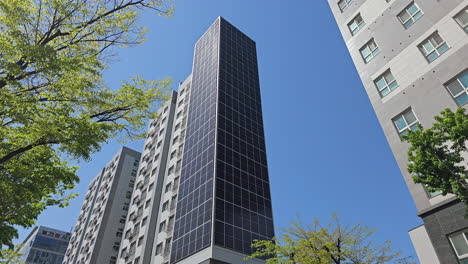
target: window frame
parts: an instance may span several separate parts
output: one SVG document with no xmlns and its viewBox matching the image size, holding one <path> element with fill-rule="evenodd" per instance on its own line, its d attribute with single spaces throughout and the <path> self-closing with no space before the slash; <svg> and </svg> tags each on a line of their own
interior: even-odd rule
<svg viewBox="0 0 468 264">
<path fill-rule="evenodd" d="M 361 30 L 366 24 L 360 13 L 359 13 L 351 19 L 347 24 L 349 30 L 352 36 L 358 35 L 356 34 L 361 31 Z M 358 17 L 362 20 L 361 21 L 356 27 L 353 31 L 351 28 L 351 25 L 354 24 L 354 23 Z"/>
<path fill-rule="evenodd" d="M 392 91 L 396 90 L 399 86 L 399 85 L 396 79 L 391 70 L 392 69 L 388 69 L 385 71 L 377 77 L 377 78 L 373 80 L 374 84 L 378 91 L 381 98 L 383 98 L 389 95 Z M 386 85 L 381 89 L 377 84 L 382 77 L 384 80 Z M 393 81 L 389 82 L 388 82 L 386 77 L 389 73 L 393 78 Z M 389 91 L 388 93 L 384 95 L 382 92 L 383 91 L 386 89 L 390 90 Z M 391 88 L 393 83 L 396 83 L 396 85 L 393 89 Z"/>
<path fill-rule="evenodd" d="M 406 134 L 403 134 L 407 131 L 413 131 L 411 128 L 415 125 L 420 124 L 418 117 L 416 115 L 411 107 L 409 107 L 399 114 L 392 118 L 392 122 L 396 130 L 400 137 L 400 138 Z M 396 124 L 396 122 L 395 121 L 399 119 L 400 115 L 402 117 L 405 122 L 406 126 L 402 129 L 400 130 Z M 411 112 L 413 115 L 415 119 L 416 120 L 410 123 L 406 120 L 405 114 L 409 112 Z"/>
<path fill-rule="evenodd" d="M 342 14 L 353 2 L 353 0 L 339 0 L 337 3 L 338 6 Z M 340 5 L 340 3 L 343 2 L 346 4 L 342 7 Z"/>
<path fill-rule="evenodd" d="M 468 16 L 468 6 L 467 6 L 464 8 L 453 17 L 453 18 L 457 23 L 465 32 L 466 33 L 468 34 L 468 21 L 467 23 L 463 25 L 461 24 L 461 20 L 457 17 L 464 12 L 466 12 Z"/>
<path fill-rule="evenodd" d="M 359 51 L 366 65 L 368 63 L 374 58 L 381 52 L 380 49 L 375 41 L 375 40 L 376 39 L 372 38 L 370 40 L 359 49 Z M 366 49 L 367 47 L 369 50 L 369 55 L 366 57 L 364 55 L 362 51 Z M 369 45 L 373 43 L 375 45 L 375 49 L 372 50 Z M 367 61 L 366 58 L 370 58 Z"/>
<path fill-rule="evenodd" d="M 454 100 L 458 107 L 460 107 L 467 104 L 468 103 L 468 99 L 465 103 L 461 104 L 458 103 L 457 98 L 463 96 L 461 95 L 466 94 L 468 97 L 468 85 L 465 87 L 463 83 L 461 82 L 460 78 L 465 75 L 468 75 L 468 68 L 464 70 L 456 75 L 451 79 L 444 84 L 445 87 Z M 456 95 L 454 95 L 449 87 L 449 85 L 453 83 L 454 82 L 458 82 L 459 85 L 464 89 Z"/>
<path fill-rule="evenodd" d="M 407 29 L 414 25 L 420 18 L 424 16 L 424 13 L 417 3 L 414 1 L 413 0 L 410 4 L 405 7 L 402 11 L 397 14 L 398 19 L 405 29 Z M 408 10 L 413 6 L 417 7 L 418 11 L 413 14 L 413 16 Z M 405 21 L 401 18 L 401 16 L 405 11 L 408 16 L 410 17 Z M 422 15 L 415 19 L 416 18 L 414 18 L 418 12 L 419 13 Z M 407 26 L 406 23 L 410 21 L 411 19 L 412 23 L 411 24 Z"/>
<path fill-rule="evenodd" d="M 428 37 L 421 42 L 418 46 L 418 48 L 428 62 L 431 63 L 434 61 L 450 49 L 450 47 L 447 43 L 440 35 L 438 31 L 435 31 Z M 432 51 L 427 50 L 425 45 L 429 43 L 432 47 Z M 436 43 L 436 38 L 437 36 L 443 41 L 439 44 Z M 437 54 L 437 57 L 436 57 L 431 60 L 429 58 L 433 53 Z M 446 46 L 445 50 L 441 52 L 439 49 L 445 45 Z M 438 45 L 433 45 L 436 44 Z"/>
<path fill-rule="evenodd" d="M 468 247 L 468 238 L 466 234 L 464 234 L 468 232 L 468 229 L 464 229 L 462 230 L 449 235 L 448 237 L 453 250 L 455 253 L 459 261 L 466 259 L 468 259 L 468 253 L 461 255 L 458 253 L 454 243 L 452 239 L 454 237 L 461 234 L 463 237 Z"/>
</svg>

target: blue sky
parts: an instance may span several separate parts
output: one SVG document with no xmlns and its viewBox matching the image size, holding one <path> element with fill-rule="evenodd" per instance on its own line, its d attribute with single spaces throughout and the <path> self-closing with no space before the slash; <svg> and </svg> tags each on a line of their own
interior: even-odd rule
<svg viewBox="0 0 468 264">
<path fill-rule="evenodd" d="M 146 43 L 137 47 L 120 49 L 117 59 L 106 72 L 106 81 L 110 86 L 117 87 L 123 79 L 139 74 L 148 79 L 160 79 L 170 75 L 174 80 L 174 88 L 191 72 L 193 47 L 197 40 L 217 16 L 222 16 L 256 41 L 257 45 L 269 166 L 276 228 L 285 227 L 299 215 L 304 222 L 316 216 L 327 222 L 331 213 L 338 212 L 345 223 L 353 224 L 362 223 L 377 229 L 376 241 L 392 240 L 395 246 L 406 254 L 416 256 L 406 231 L 422 223 L 416 215 L 416 209 L 378 122 L 331 13 L 325 0 L 291 1 L 267 0 L 177 0 L 174 18 L 165 18 L 149 13 L 144 14 L 141 23 L 149 29 Z M 80 196 L 72 201 L 69 208 L 50 208 L 39 217 L 38 224 L 69 231 L 75 224 L 88 183 L 120 148 L 120 143 L 113 141 L 103 147 L 101 152 L 94 154 L 90 162 L 79 162 L 81 182 L 75 190 Z M 127 142 L 127 146 L 141 151 L 143 142 Z M 20 240 L 24 239 L 29 230 L 20 230 Z"/>
</svg>

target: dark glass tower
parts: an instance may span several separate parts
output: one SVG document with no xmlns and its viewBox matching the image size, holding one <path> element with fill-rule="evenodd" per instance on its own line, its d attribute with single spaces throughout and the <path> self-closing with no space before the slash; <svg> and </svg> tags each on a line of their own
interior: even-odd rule
<svg viewBox="0 0 468 264">
<path fill-rule="evenodd" d="M 219 248 L 247 255 L 251 254 L 251 244 L 253 239 L 271 239 L 274 235 L 269 181 L 267 165 L 255 42 L 225 20 L 219 17 L 195 45 L 191 94 L 179 193 L 171 256 L 171 263 L 175 263 L 211 247 L 211 253 L 207 253 L 210 259 L 218 260 Z M 235 258 L 223 256 L 223 261 L 236 262 Z"/>
</svg>

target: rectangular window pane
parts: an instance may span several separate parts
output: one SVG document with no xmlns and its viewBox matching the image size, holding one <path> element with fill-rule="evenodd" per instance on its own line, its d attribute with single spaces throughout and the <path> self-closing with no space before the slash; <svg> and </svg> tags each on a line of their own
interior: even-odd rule
<svg viewBox="0 0 468 264">
<path fill-rule="evenodd" d="M 413 2 L 408 6 L 403 11 L 398 14 L 398 17 L 405 28 L 408 28 L 416 22 L 419 18 L 423 16 L 423 13 L 419 7 Z"/>
<path fill-rule="evenodd" d="M 455 16 L 455 19 L 460 26 L 468 33 L 468 5 L 467 7 Z"/>
<path fill-rule="evenodd" d="M 460 93 L 464 91 L 464 89 L 460 83 L 456 80 L 453 81 L 447 85 L 447 87 L 453 96 L 457 96 Z"/>
<path fill-rule="evenodd" d="M 405 113 L 404 112 L 404 116 L 408 124 L 411 124 L 415 122 L 416 121 L 416 117 L 414 115 L 412 111 L 409 111 Z"/>
<path fill-rule="evenodd" d="M 458 97 L 456 99 L 457 104 L 460 106 L 465 104 L 468 103 L 468 94 L 464 93 L 462 94 Z"/>
<path fill-rule="evenodd" d="M 466 73 L 462 73 L 462 74 L 459 78 L 460 81 L 464 87 L 464 88 L 468 88 L 468 71 L 464 72 Z"/>
<path fill-rule="evenodd" d="M 383 97 L 398 87 L 398 84 L 395 79 L 390 70 L 388 70 L 385 72 L 375 80 L 374 81 L 375 84 L 380 92 L 381 96 Z"/>
<path fill-rule="evenodd" d="M 400 131 L 406 128 L 407 125 L 402 116 L 400 117 L 394 121 L 395 124 L 399 131 Z"/>
<path fill-rule="evenodd" d="M 450 238 L 455 248 L 456 252 L 458 256 L 461 256 L 465 254 L 468 254 L 468 245 L 465 238 L 463 233 L 461 233 L 450 237 Z"/>
</svg>

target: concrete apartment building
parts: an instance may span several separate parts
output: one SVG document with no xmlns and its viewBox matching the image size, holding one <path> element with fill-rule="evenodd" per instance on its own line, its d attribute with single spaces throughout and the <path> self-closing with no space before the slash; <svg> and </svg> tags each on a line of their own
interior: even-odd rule
<svg viewBox="0 0 468 264">
<path fill-rule="evenodd" d="M 437 264 L 468 263 L 468 221 L 464 216 L 463 205 L 451 195 L 443 196 L 438 193 L 429 193 L 422 184 L 414 184 L 407 170 L 407 155 L 408 143 L 401 140 L 400 136 L 415 128 L 417 123 L 429 128 L 433 122 L 433 117 L 445 108 L 455 109 L 459 107 L 465 107 L 468 99 L 468 0 L 328 0 L 330 6 L 363 84 L 418 210 L 417 214 L 425 223 L 409 232 L 421 264 Z"/>
<path fill-rule="evenodd" d="M 244 257 L 251 253 L 250 243 L 255 239 L 270 239 L 274 236 L 270 191 L 265 146 L 255 42 L 219 16 L 196 43 L 195 47 L 192 74 L 180 84 L 178 92 L 174 92 L 171 100 L 160 108 L 158 118 L 150 122 L 127 221 L 124 230 L 118 264 L 212 263 L 264 263 L 263 260 L 244 261 Z"/>
<path fill-rule="evenodd" d="M 65 255 L 64 264 L 98 264 L 116 263 L 127 215 L 130 205 L 130 201 L 135 183 L 135 179 L 140 159 L 140 153 L 129 148 L 123 147 L 94 178 L 89 185 L 81 210 Z"/>
<path fill-rule="evenodd" d="M 22 255 L 20 260 L 26 264 L 62 264 L 64 257 L 71 235 L 71 233 L 47 227 L 43 226 L 36 226 L 23 242 L 22 247 L 19 252 Z"/>
<path fill-rule="evenodd" d="M 180 179 L 180 174 L 185 134 L 190 88 L 190 76 L 180 84 L 178 92 L 173 92 L 171 98 L 158 111 L 158 117 L 150 122 L 136 181 L 127 221 L 124 230 L 124 235 L 122 239 L 120 257 L 117 263 L 161 263 L 168 260 L 171 242 L 172 230 L 174 225 L 176 201 Z"/>
</svg>

